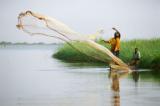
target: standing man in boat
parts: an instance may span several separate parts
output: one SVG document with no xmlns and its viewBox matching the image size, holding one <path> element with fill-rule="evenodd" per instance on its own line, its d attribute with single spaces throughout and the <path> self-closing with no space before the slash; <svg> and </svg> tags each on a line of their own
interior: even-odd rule
<svg viewBox="0 0 160 106">
<path fill-rule="evenodd" d="M 114 37 L 107 41 L 104 41 L 107 43 L 111 45 L 111 51 L 115 56 L 119 57 L 120 51 L 120 36 L 121 38 L 120 32 L 115 28 L 111 28 L 115 31 L 114 36 Z"/>
</svg>

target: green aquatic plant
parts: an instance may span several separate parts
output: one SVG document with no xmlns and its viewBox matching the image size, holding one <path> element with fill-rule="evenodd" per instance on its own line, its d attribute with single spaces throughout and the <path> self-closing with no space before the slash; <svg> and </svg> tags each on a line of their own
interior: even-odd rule
<svg viewBox="0 0 160 106">
<path fill-rule="evenodd" d="M 122 41 L 121 44 L 120 58 L 127 63 L 131 61 L 132 55 L 135 47 L 139 48 L 139 50 L 141 53 L 141 60 L 139 66 L 141 68 L 150 68 L 150 67 L 155 65 L 156 66 L 151 68 L 156 68 L 158 63 L 158 66 L 160 62 L 159 61 L 160 59 L 157 57 L 160 57 L 160 48 L 159 50 L 160 42 L 160 38 L 156 38 L 158 39 L 142 40 L 136 40 L 138 39 L 127 41 Z M 66 44 L 62 45 L 54 55 L 53 53 L 53 57 L 54 57 L 58 59 L 63 60 L 70 62 L 92 62 L 106 64 L 106 63 L 99 61 L 93 58 L 81 53 L 77 51 L 73 48 Z M 74 42 L 74 45 L 80 47 L 78 48 L 82 48 L 87 51 L 87 47 L 86 49 L 85 44 L 81 44 L 77 42 Z M 108 48 L 109 48 L 109 45 L 100 40 L 99 39 L 98 43 Z"/>
<path fill-rule="evenodd" d="M 151 64 L 151 68 L 153 68 L 157 71 L 160 72 L 160 55 L 159 57 L 155 57 L 152 61 Z"/>
<path fill-rule="evenodd" d="M 70 62 L 85 62 L 98 63 L 96 62 L 100 63 L 104 63 L 102 62 L 101 61 L 91 57 L 92 56 L 89 56 L 83 53 L 88 51 L 89 52 L 92 50 L 87 50 L 92 48 L 86 48 L 88 47 L 84 44 L 86 43 L 78 42 L 72 42 L 72 45 L 76 46 L 74 47 L 82 48 L 80 49 L 84 51 L 82 52 L 80 52 L 69 45 L 67 44 L 65 44 L 57 50 L 59 51 L 54 54 L 53 53 L 53 57 L 58 58 L 58 59 Z"/>
</svg>

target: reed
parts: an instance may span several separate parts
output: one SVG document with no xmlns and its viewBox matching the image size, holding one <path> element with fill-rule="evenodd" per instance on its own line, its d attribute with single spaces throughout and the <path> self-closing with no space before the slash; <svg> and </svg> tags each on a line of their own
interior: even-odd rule
<svg viewBox="0 0 160 106">
<path fill-rule="evenodd" d="M 141 40 L 136 39 L 128 41 L 122 41 L 121 44 L 120 58 L 125 62 L 127 63 L 131 61 L 132 55 L 134 51 L 134 48 L 137 47 L 141 53 L 141 60 L 139 66 L 141 68 L 155 68 L 160 66 L 160 38 L 156 38 L 158 39 Z M 73 48 L 68 45 L 69 44 L 65 44 L 59 48 L 58 51 L 52 56 L 58 59 L 70 62 L 91 62 L 100 63 L 104 64 L 104 63 L 91 57 L 85 55 L 79 52 Z M 98 43 L 105 46 L 105 47 L 109 48 L 109 45 L 100 40 L 99 39 Z M 82 45 L 79 43 L 74 42 L 74 46 L 75 45 L 81 48 L 84 48 L 85 45 Z"/>
</svg>

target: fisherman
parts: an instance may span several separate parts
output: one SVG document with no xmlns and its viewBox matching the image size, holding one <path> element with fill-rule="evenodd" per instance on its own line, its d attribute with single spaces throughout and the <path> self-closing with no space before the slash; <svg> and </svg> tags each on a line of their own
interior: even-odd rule
<svg viewBox="0 0 160 106">
<path fill-rule="evenodd" d="M 120 36 L 121 38 L 120 32 L 115 28 L 111 28 L 115 31 L 114 36 L 114 37 L 107 41 L 104 40 L 104 42 L 109 43 L 111 46 L 111 51 L 115 56 L 119 57 L 120 51 Z"/>
<path fill-rule="evenodd" d="M 141 57 L 140 52 L 137 47 L 136 49 L 135 47 L 135 49 L 133 53 L 132 59 L 129 65 L 134 66 L 138 67 L 136 66 L 139 64 L 140 60 Z"/>
</svg>

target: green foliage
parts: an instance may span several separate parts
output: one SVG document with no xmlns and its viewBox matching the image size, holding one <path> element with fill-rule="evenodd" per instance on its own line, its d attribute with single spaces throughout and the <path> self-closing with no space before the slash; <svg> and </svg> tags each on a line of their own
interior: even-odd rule
<svg viewBox="0 0 160 106">
<path fill-rule="evenodd" d="M 157 57 L 160 57 L 160 38 L 156 39 L 144 40 L 136 40 L 126 41 L 122 41 L 121 44 L 120 58 L 127 63 L 131 61 L 132 55 L 134 51 L 134 47 L 135 48 L 137 47 L 141 53 L 141 58 L 140 65 L 138 65 L 142 68 L 149 68 L 154 65 L 154 64 L 158 62 L 159 64 L 160 59 Z M 65 44 L 60 48 L 59 48 L 58 52 L 53 55 L 56 58 L 67 61 L 72 62 L 101 62 L 93 58 L 87 56 L 79 52 L 73 48 L 68 45 L 69 44 Z M 75 41 L 74 46 L 78 46 L 80 48 L 87 49 L 84 44 L 76 43 Z M 107 44 L 101 40 L 100 40 L 96 42 L 108 48 L 110 48 L 108 44 Z"/>
<path fill-rule="evenodd" d="M 53 57 L 58 58 L 58 59 L 70 62 L 92 62 L 96 63 L 94 62 L 98 63 L 96 62 L 100 63 L 98 62 L 102 63 L 102 62 L 86 55 L 83 53 L 78 51 L 74 48 L 67 44 L 64 44 L 60 49 L 59 47 L 58 53 L 57 51 L 54 55 L 53 53 Z M 71 42 L 74 47 L 81 48 L 81 51 L 86 52 L 88 48 L 87 47 L 85 43 L 79 42 Z"/>
<path fill-rule="evenodd" d="M 153 63 L 152 61 L 158 57 L 160 57 L 160 48 L 159 50 L 160 43 L 160 39 L 151 39 L 149 40 L 134 40 L 123 42 L 121 44 L 121 51 L 120 58 L 126 62 L 129 62 L 131 59 L 134 49 L 135 48 L 137 47 L 139 50 L 141 54 L 141 58 L 140 65 L 138 65 L 142 68 L 149 68 Z"/>
<path fill-rule="evenodd" d="M 160 55 L 159 57 L 155 57 L 152 61 L 151 64 L 151 68 L 153 68 L 157 71 L 160 72 Z"/>
</svg>

